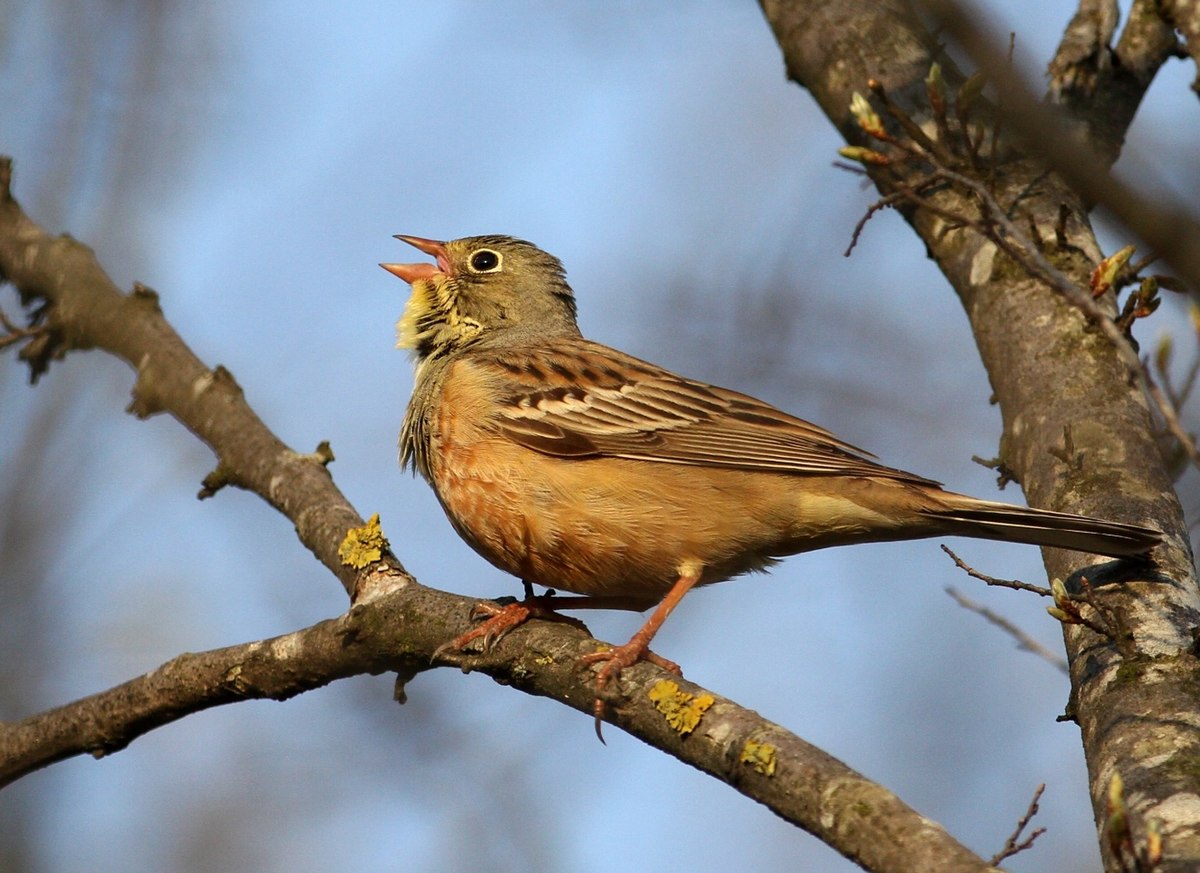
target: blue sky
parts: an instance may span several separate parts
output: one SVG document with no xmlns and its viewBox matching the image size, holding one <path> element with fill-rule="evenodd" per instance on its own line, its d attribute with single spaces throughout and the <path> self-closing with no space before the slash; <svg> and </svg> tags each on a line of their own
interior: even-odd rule
<svg viewBox="0 0 1200 873">
<path fill-rule="evenodd" d="M 425 485 L 396 468 L 396 435 L 411 384 L 410 364 L 393 343 L 407 288 L 375 265 L 410 256 L 392 233 L 444 238 L 497 231 L 530 238 L 565 261 L 587 335 L 695 376 L 762 396 L 902 466 L 979 496 L 997 496 L 992 475 L 969 458 L 995 455 L 999 420 L 955 297 L 896 215 L 873 219 L 852 259 L 841 255 L 872 193 L 832 165 L 839 140 L 804 92 L 786 81 L 777 46 L 753 3 L 713 2 L 647 9 L 643 4 L 313 3 L 262 2 L 94 7 L 47 2 L 0 5 L 0 151 L 16 157 L 16 193 L 36 220 L 88 242 L 122 287 L 139 280 L 159 290 L 167 316 L 205 362 L 230 368 L 267 424 L 298 451 L 331 440 L 336 481 L 365 516 L 378 511 L 400 558 L 425 583 L 476 596 L 516 593 L 517 586 L 456 539 Z M 104 761 L 73 760 L 32 776 L 0 795 L 0 809 L 30 817 L 37 870 L 421 870 L 609 870 L 615 857 L 639 869 L 852 870 L 823 846 L 726 788 L 611 729 L 602 748 L 584 717 L 472 676 L 443 671 L 418 677 L 403 708 L 391 703 L 388 677 L 355 679 L 283 704 L 250 703 L 186 718 Z M 1093 868 L 1095 851 L 1077 730 L 1053 721 L 1066 702 L 1066 679 L 945 596 L 952 584 L 1012 618 L 1053 649 L 1059 634 L 1038 601 L 975 589 L 930 541 L 832 550 L 791 559 L 770 576 L 741 579 L 690 595 L 655 644 L 693 679 L 761 712 L 884 783 L 985 856 L 998 848 L 1039 782 L 1049 783 L 1039 821 L 1052 829 L 1017 870 Z M 16 632 L 0 638 L 0 669 L 31 707 L 51 706 L 148 670 L 176 654 L 272 636 L 341 612 L 342 591 L 297 543 L 288 523 L 252 496 L 227 490 L 208 502 L 193 496 L 213 457 L 170 418 L 138 422 L 123 413 L 132 379 L 128 367 L 95 354 L 73 355 L 32 391 L 11 356 L 0 370 L 0 438 L 7 447 L 45 426 L 30 448 L 0 455 L 0 472 L 35 527 L 53 530 L 23 571 L 0 559 Z M 1177 169 L 1200 129 L 1188 68 L 1175 62 L 1157 86 L 1129 141 L 1170 185 L 1195 187 L 1198 174 Z M 991 3 L 1000 32 L 1018 31 L 1018 58 L 1040 70 L 1071 12 L 1070 4 Z M 1038 579 L 1042 568 L 1035 548 L 956 542 L 965 559 L 998 576 Z M 639 624 L 634 615 L 587 616 L 597 636 L 622 642 Z M 1173 300 L 1141 335 L 1187 334 Z"/>
</svg>

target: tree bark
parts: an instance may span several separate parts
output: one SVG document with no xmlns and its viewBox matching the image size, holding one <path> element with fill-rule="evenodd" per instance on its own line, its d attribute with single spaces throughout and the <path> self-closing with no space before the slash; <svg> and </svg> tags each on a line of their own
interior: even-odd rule
<svg viewBox="0 0 1200 873">
<path fill-rule="evenodd" d="M 1114 774 L 1120 774 L 1129 810 L 1133 852 L 1147 851 L 1147 829 L 1161 828 L 1166 849 L 1159 870 L 1195 870 L 1200 863 L 1200 772 L 1191 765 L 1200 758 L 1194 630 L 1200 622 L 1200 599 L 1183 515 L 1155 437 L 1155 425 L 1127 358 L 1093 320 L 973 227 L 946 220 L 948 215 L 978 216 L 978 197 L 944 184 L 900 208 L 956 292 L 968 316 L 1004 420 L 1000 460 L 1022 486 L 1031 505 L 1158 525 L 1170 538 L 1149 567 L 1107 564 L 1073 553 L 1044 549 L 1047 574 L 1079 587 L 1085 577 L 1120 620 L 1130 639 L 1110 641 L 1079 625 L 1064 626 L 1073 687 L 1069 714 L 1080 724 L 1102 850 L 1108 870 L 1122 869 L 1109 834 L 1114 819 L 1108 798 Z M 849 109 L 853 92 L 868 94 L 870 78 L 925 131 L 934 128 L 925 78 L 936 60 L 952 92 L 964 80 L 907 3 L 846 0 L 801 3 L 765 0 L 763 7 L 783 52 L 789 76 L 809 91 L 850 143 L 876 147 Z M 1009 147 L 998 153 L 993 166 L 979 175 L 1029 235 L 1022 243 L 1082 290 L 1101 257 L 1082 198 L 1038 156 Z M 922 181 L 919 167 L 899 162 L 871 173 L 882 195 L 896 194 Z M 1107 315 L 1116 314 L 1111 296 L 1101 302 Z"/>
</svg>

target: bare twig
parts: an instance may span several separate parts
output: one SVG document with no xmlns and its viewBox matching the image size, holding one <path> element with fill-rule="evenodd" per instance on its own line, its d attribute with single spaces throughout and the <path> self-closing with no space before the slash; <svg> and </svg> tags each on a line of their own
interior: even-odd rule
<svg viewBox="0 0 1200 873">
<path fill-rule="evenodd" d="M 983 573 L 968 564 L 944 544 L 939 547 L 950 557 L 959 569 L 990 586 L 1026 591 L 1053 598 L 1055 607 L 1049 607 L 1050 614 L 1061 622 L 1081 625 L 1112 641 L 1121 653 L 1127 655 L 1132 654 L 1132 641 L 1119 616 L 1104 604 L 1085 577 L 1081 577 L 1081 593 L 1069 596 L 1060 580 L 1054 579 L 1051 589 L 1021 581 L 1000 579 Z M 965 607 L 984 616 L 1017 638 L 1023 647 L 1042 655 L 1041 647 L 1031 641 L 1027 644 L 1025 635 L 1003 618 L 964 598 L 950 589 L 946 590 Z M 1080 605 L 1089 606 L 1096 617 L 1089 617 L 1082 612 Z M 1050 657 L 1057 666 L 1063 666 L 1055 656 L 1046 653 L 1043 657 Z"/>
<path fill-rule="evenodd" d="M 1003 848 L 989 860 L 993 866 L 998 866 L 1002 861 L 1032 847 L 1036 839 L 1047 830 L 1043 827 L 1035 828 L 1026 839 L 1020 842 L 1022 833 L 1039 810 L 1039 801 L 1045 789 L 1045 784 L 1039 784 L 1036 789 L 1025 814 L 1020 818 L 1014 830 L 1007 839 Z"/>
<path fill-rule="evenodd" d="M 1085 625 L 1112 641 L 1122 655 L 1126 657 L 1133 657 L 1136 653 L 1132 636 L 1120 612 L 1114 610 L 1099 597 L 1087 576 L 1079 576 L 1080 592 L 1071 598 L 1088 605 L 1096 615 L 1096 621 L 1082 621 Z"/>
<path fill-rule="evenodd" d="M 906 199 L 909 193 L 905 191 L 896 191 L 872 203 L 856 224 L 853 230 L 850 242 L 843 254 L 844 257 L 850 257 L 867 223 L 880 211 Z M 843 167 L 854 170 L 859 168 Z"/>
<path fill-rule="evenodd" d="M 1193 465 L 1200 469 L 1200 448 L 1182 425 L 1174 407 L 1155 383 L 1151 374 L 1140 358 L 1126 330 L 1135 316 L 1132 311 L 1122 323 L 1107 314 L 1092 295 L 1051 263 L 1042 252 L 1033 235 L 1021 230 L 1012 217 L 1018 198 L 1007 209 L 998 202 L 989 186 L 950 166 L 944 148 L 932 149 L 925 147 L 920 140 L 908 140 L 872 129 L 866 129 L 874 138 L 897 149 L 910 159 L 922 161 L 933 169 L 915 186 L 896 180 L 892 183 L 898 190 L 888 197 L 888 205 L 894 203 L 896 194 L 916 205 L 957 225 L 969 227 L 993 243 L 1014 261 L 1030 276 L 1043 282 L 1076 308 L 1110 340 L 1132 378 L 1150 398 L 1169 431 Z M 948 183 L 971 195 L 980 210 L 979 217 L 966 215 L 957 210 L 944 208 L 923 195 L 924 190 L 938 182 Z M 908 117 L 884 96 L 885 105 L 892 116 Z M 913 124 L 909 118 L 903 127 L 906 131 Z"/>
<path fill-rule="evenodd" d="M 943 589 L 962 607 L 978 614 L 1014 638 L 1019 648 L 1036 655 L 1047 661 L 1065 674 L 1070 673 L 1067 661 L 1039 643 L 1009 620 L 981 604 L 970 599 L 953 587 L 949 586 Z M 992 863 L 997 863 L 994 859 Z"/>
<path fill-rule="evenodd" d="M 1009 580 L 1001 579 L 984 574 L 963 561 L 957 554 L 948 547 L 943 544 L 939 547 L 952 559 L 956 566 L 968 575 L 981 581 L 990 586 L 1002 587 L 1017 590 L 1029 591 L 1044 597 L 1052 597 L 1052 591 L 1048 588 L 1031 584 L 1018 580 Z"/>
<path fill-rule="evenodd" d="M 1185 430 L 1174 406 L 1159 388 L 1146 367 L 1141 367 L 1140 371 L 1145 388 L 1163 419 L 1165 426 L 1192 463 L 1196 467 L 1200 468 L 1200 451 L 1190 433 Z"/>
</svg>

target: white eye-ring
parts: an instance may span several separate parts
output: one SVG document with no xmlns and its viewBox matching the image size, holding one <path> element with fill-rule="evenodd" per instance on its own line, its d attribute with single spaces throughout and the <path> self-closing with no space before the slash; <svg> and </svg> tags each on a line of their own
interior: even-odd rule
<svg viewBox="0 0 1200 873">
<path fill-rule="evenodd" d="M 468 264 L 472 272 L 479 273 L 488 273 L 501 271 L 502 263 L 502 255 L 494 250 L 484 248 L 471 253 Z"/>
</svg>

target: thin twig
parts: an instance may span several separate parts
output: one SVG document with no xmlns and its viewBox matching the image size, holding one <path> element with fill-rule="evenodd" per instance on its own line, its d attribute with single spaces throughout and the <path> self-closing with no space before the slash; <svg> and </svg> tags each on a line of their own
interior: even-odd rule
<svg viewBox="0 0 1200 873">
<path fill-rule="evenodd" d="M 1113 609 L 1100 598 L 1086 576 L 1080 575 L 1080 593 L 1071 599 L 1089 605 L 1098 618 L 1095 622 L 1083 621 L 1085 625 L 1112 641 L 1122 655 L 1126 657 L 1132 657 L 1136 654 L 1133 642 L 1133 638 L 1121 613 Z"/>
<path fill-rule="evenodd" d="M 849 244 L 842 256 L 850 257 L 866 225 L 874 216 L 878 212 L 893 205 L 897 201 L 908 199 L 909 192 L 905 190 L 895 192 L 877 200 L 869 206 L 865 213 L 856 224 Z"/>
<path fill-rule="evenodd" d="M 1157 385 L 1146 367 L 1142 367 L 1141 374 L 1146 390 L 1163 418 L 1164 424 L 1195 466 L 1200 468 L 1200 452 L 1190 434 L 1184 429 L 1173 405 Z"/>
<path fill-rule="evenodd" d="M 1197 359 L 1191 364 L 1182 384 L 1172 396 L 1176 409 L 1183 405 L 1191 395 L 1195 387 L 1197 378 L 1200 374 L 1200 359 Z M 1164 371 L 1163 376 L 1165 381 L 1167 375 Z"/>
<path fill-rule="evenodd" d="M 1044 597 L 1052 597 L 1054 593 L 1048 588 L 1017 580 L 1005 580 L 983 574 L 965 562 L 953 551 L 943 544 L 939 547 L 952 559 L 957 567 L 972 577 L 984 582 L 990 586 L 1002 587 L 1017 590 L 1029 591 Z"/>
<path fill-rule="evenodd" d="M 1035 828 L 1024 841 L 1018 843 L 1024 830 L 1039 810 L 1039 801 L 1045 789 L 1045 784 L 1040 784 L 1035 790 L 1033 797 L 1025 813 L 1019 820 L 1015 829 L 1007 839 L 1002 850 L 991 858 L 989 862 L 992 866 L 997 866 L 1004 860 L 1032 847 L 1036 839 L 1047 830 L 1043 827 Z"/>
<path fill-rule="evenodd" d="M 979 603 L 973 601 L 951 586 L 947 586 L 944 590 L 962 607 L 978 614 L 1014 638 L 1019 648 L 1043 658 L 1065 674 L 1069 674 L 1069 667 L 1067 661 L 1039 643 L 1009 620 Z"/>
<path fill-rule="evenodd" d="M 1065 615 L 1058 615 L 1058 621 L 1085 626 L 1101 636 L 1112 641 L 1123 654 L 1130 654 L 1130 642 L 1128 633 L 1124 631 L 1118 617 L 1101 602 L 1084 576 L 1082 580 L 1082 593 L 1076 596 L 1065 596 L 1055 599 L 1053 590 L 1018 580 L 1005 580 L 987 575 L 970 566 L 948 547 L 943 544 L 939 547 L 968 575 L 991 586 L 1027 591 L 1054 598 L 1056 607 Z M 998 616 L 995 623 L 1021 639 L 1021 632 L 1006 626 L 1006 621 Z M 1079 605 L 1085 605 L 1091 608 L 1097 618 L 1090 618 L 1082 613 Z M 985 616 L 991 619 L 983 610 L 962 604 Z"/>
<path fill-rule="evenodd" d="M 1081 312 L 1107 336 L 1132 378 L 1152 401 L 1169 431 L 1194 465 L 1200 470 L 1200 452 L 1195 441 L 1182 425 L 1174 408 L 1159 388 L 1121 327 L 1105 313 L 1091 295 L 1050 263 L 1030 237 L 1019 229 L 1005 208 L 997 201 L 987 186 L 945 165 L 937 156 L 913 143 L 893 141 L 894 145 L 908 155 L 928 162 L 934 169 L 919 187 L 923 189 L 934 180 L 944 180 L 973 194 L 982 212 L 981 219 L 973 219 L 936 205 L 921 195 L 919 188 L 900 186 L 899 191 L 908 195 L 910 202 L 939 216 L 972 228 L 988 239 L 1023 268 L 1028 275 L 1045 283 Z"/>
</svg>

